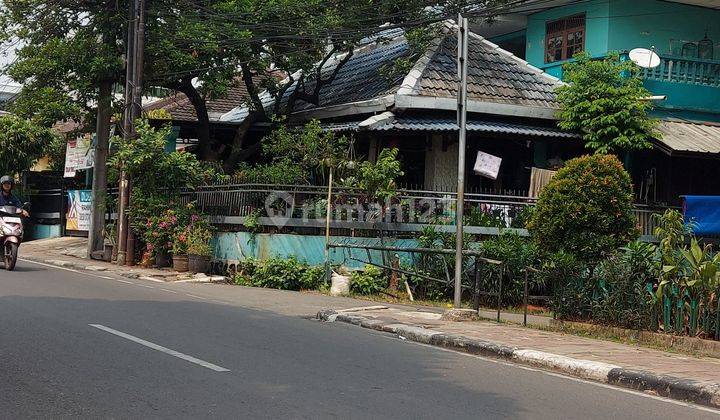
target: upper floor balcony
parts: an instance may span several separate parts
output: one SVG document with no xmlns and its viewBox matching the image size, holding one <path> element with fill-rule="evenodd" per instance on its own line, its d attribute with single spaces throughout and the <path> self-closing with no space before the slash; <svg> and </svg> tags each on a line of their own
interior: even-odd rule
<svg viewBox="0 0 720 420">
<path fill-rule="evenodd" d="M 661 55 L 660 65 L 651 69 L 643 69 L 641 74 L 645 81 L 645 86 L 655 95 L 664 95 L 668 98 L 657 106 L 661 108 L 700 111 L 720 113 L 720 61 L 704 59 Z"/>
</svg>

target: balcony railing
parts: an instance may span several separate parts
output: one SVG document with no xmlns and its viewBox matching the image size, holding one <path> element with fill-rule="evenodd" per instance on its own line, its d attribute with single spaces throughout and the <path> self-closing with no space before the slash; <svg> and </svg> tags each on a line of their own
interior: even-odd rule
<svg viewBox="0 0 720 420">
<path fill-rule="evenodd" d="M 683 57 L 661 56 L 661 61 L 660 65 L 652 69 L 643 69 L 643 76 L 646 80 L 650 80 L 701 85 L 713 87 L 720 87 L 720 61 L 714 60 L 705 60 Z"/>
</svg>

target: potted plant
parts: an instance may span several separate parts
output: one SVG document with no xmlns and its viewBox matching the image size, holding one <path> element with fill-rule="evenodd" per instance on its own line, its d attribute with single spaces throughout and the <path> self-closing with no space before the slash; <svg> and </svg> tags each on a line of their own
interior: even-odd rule
<svg viewBox="0 0 720 420">
<path fill-rule="evenodd" d="M 178 272 L 188 272 L 188 240 L 190 228 L 188 225 L 187 227 L 178 229 L 173 236 L 172 247 L 172 253 L 173 269 Z"/>
<path fill-rule="evenodd" d="M 190 272 L 201 273 L 205 273 L 209 271 L 210 267 L 210 258 L 212 253 L 212 249 L 210 245 L 210 241 L 212 237 L 212 233 L 209 227 L 204 226 L 204 224 L 194 224 L 191 229 L 188 236 L 188 267 Z"/>
<path fill-rule="evenodd" d="M 143 237 L 146 243 L 147 252 L 154 257 L 155 265 L 161 268 L 170 266 L 170 258 L 169 251 L 173 244 L 173 233 L 176 229 L 179 222 L 177 210 L 170 208 L 157 215 L 148 217 L 143 227 L 144 231 Z"/>
</svg>

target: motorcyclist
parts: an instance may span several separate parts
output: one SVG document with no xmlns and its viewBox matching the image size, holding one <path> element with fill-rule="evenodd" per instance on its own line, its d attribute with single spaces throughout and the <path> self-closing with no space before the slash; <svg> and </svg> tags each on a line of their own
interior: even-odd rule
<svg viewBox="0 0 720 420">
<path fill-rule="evenodd" d="M 0 178 L 0 184 L 1 188 L 0 197 L 0 206 L 13 206 L 19 208 L 23 207 L 22 201 L 12 194 L 12 190 L 14 186 L 14 179 L 10 176 L 7 175 Z M 22 209 L 22 215 L 28 218 L 29 214 L 26 210 Z"/>
</svg>

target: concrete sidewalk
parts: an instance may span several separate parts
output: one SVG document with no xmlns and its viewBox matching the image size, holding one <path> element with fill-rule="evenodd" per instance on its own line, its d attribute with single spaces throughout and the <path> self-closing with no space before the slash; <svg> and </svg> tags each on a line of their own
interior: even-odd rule
<svg viewBox="0 0 720 420">
<path fill-rule="evenodd" d="M 431 312 L 389 307 L 385 309 L 360 310 L 355 312 L 327 310 L 318 313 L 318 318 L 325 321 L 340 321 L 394 334 L 401 338 L 486 356 L 503 358 L 512 361 L 563 372 L 572 376 L 604 382 L 673 398 L 716 407 L 720 407 L 720 359 L 688 356 L 613 342 L 486 321 L 457 322 L 440 320 L 440 314 Z"/>
<path fill-rule="evenodd" d="M 66 268 L 103 272 L 107 272 L 130 278 L 143 278 L 164 281 L 170 281 L 187 280 L 201 282 L 225 281 L 224 277 L 218 276 L 213 277 L 201 275 L 194 276 L 187 273 L 179 273 L 170 269 L 145 268 L 138 266 L 120 266 L 111 263 L 86 258 L 87 238 L 61 237 L 27 242 L 22 244 L 19 251 L 19 258 Z"/>
</svg>

